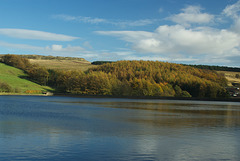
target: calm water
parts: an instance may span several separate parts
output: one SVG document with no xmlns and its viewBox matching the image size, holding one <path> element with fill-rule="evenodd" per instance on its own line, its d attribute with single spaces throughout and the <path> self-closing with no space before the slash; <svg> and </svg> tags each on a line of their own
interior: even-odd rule
<svg viewBox="0 0 240 161">
<path fill-rule="evenodd" d="M 41 160 L 64 160 L 68 161 L 87 160 L 179 160 L 240 160 L 240 103 L 223 102 L 156 100 L 118 99 L 105 99 L 57 97 L 13 96 L 0 96 L 0 160 L 6 161 L 23 160 L 32 160 L 36 161 Z"/>
</svg>

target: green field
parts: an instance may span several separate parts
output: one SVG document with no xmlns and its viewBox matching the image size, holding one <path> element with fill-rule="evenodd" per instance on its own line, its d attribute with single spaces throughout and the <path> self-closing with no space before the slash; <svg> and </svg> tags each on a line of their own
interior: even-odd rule
<svg viewBox="0 0 240 161">
<path fill-rule="evenodd" d="M 25 77 L 26 77 L 26 75 L 22 70 L 6 65 L 2 63 L 0 63 L 0 82 L 2 83 L 6 83 L 11 86 L 11 87 L 15 92 L 16 90 L 18 94 L 23 94 L 27 92 L 25 91 L 52 91 L 52 89 L 51 88 L 46 86 L 42 86 L 28 80 L 22 78 Z M 2 92 L 1 94 L 3 94 Z"/>
</svg>

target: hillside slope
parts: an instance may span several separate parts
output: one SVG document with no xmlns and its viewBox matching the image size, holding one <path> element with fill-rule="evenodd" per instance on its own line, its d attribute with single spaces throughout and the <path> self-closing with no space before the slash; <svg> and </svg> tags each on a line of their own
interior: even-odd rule
<svg viewBox="0 0 240 161">
<path fill-rule="evenodd" d="M 95 67 L 95 65 L 92 65 L 91 62 L 88 61 L 83 58 L 71 57 L 52 56 L 34 55 L 17 55 L 21 57 L 21 58 L 25 58 L 28 59 L 31 64 L 40 66 L 48 69 L 67 70 L 78 70 L 85 71 L 92 67 Z M 0 53 L 0 61 L 3 56 L 3 54 L 1 55 Z M 11 55 L 13 55 L 12 53 Z"/>
<path fill-rule="evenodd" d="M 95 66 L 91 64 L 92 63 L 86 61 L 72 60 L 60 60 L 54 59 L 50 60 L 36 59 L 29 59 L 30 63 L 33 64 L 40 65 L 38 66 L 44 67 L 48 69 L 52 69 L 65 70 L 78 70 L 85 71 L 90 68 Z"/>
<path fill-rule="evenodd" d="M 78 68 L 72 68 L 75 70 L 49 70 L 39 65 L 32 65 L 28 59 L 15 55 L 6 55 L 1 58 L 3 63 L 22 69 L 28 74 L 30 79 L 42 85 L 48 85 L 55 89 L 58 93 L 65 93 L 87 95 L 102 95 L 125 96 L 162 96 L 179 97 L 222 98 L 229 97 L 226 89 L 227 81 L 223 75 L 211 70 L 204 70 L 178 64 L 154 61 L 119 61 L 96 66 L 84 72 Z M 45 59 L 49 61 L 63 61 L 67 60 L 74 61 L 77 59 L 65 57 L 51 57 L 51 59 Z M 16 84 L 14 80 L 14 85 Z"/>
<path fill-rule="evenodd" d="M 46 86 L 42 86 L 28 80 L 22 78 L 25 77 L 26 77 L 26 75 L 22 70 L 0 63 L 0 83 L 9 85 L 11 89 L 12 90 L 8 92 L 15 93 L 23 94 L 32 93 L 39 93 L 42 91 L 49 91 L 53 90 L 51 88 Z M 3 93 L 1 89 L 0 88 L 0 93 Z"/>
<path fill-rule="evenodd" d="M 224 87 L 226 86 L 227 80 L 222 76 L 213 71 L 197 69 L 192 67 L 180 65 L 181 64 L 168 63 L 153 61 L 118 61 L 118 62 L 103 64 L 90 69 L 86 72 L 76 71 L 57 71 L 52 73 L 49 79 L 49 83 L 55 86 L 60 91 L 63 93 L 68 93 L 90 95 L 103 95 L 126 96 L 155 96 L 188 97 L 199 97 L 214 98 L 227 97 L 227 92 Z"/>
</svg>

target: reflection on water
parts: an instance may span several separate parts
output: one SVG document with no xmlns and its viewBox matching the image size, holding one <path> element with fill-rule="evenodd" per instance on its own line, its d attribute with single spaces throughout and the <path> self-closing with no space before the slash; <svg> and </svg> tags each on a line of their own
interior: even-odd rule
<svg viewBox="0 0 240 161">
<path fill-rule="evenodd" d="M 158 100 L 108 99 L 79 98 L 57 97 L 8 96 L 0 96 L 0 160 L 240 160 L 240 156 L 239 152 L 240 146 L 240 103 L 226 102 L 190 101 Z"/>
</svg>

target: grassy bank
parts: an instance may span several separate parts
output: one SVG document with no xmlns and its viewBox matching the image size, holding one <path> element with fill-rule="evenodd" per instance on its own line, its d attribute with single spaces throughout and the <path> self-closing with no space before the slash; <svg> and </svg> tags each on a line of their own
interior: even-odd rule
<svg viewBox="0 0 240 161">
<path fill-rule="evenodd" d="M 10 92 L 6 92 L 0 91 L 0 94 L 10 94 L 8 93 L 17 94 L 42 94 L 39 92 L 46 91 L 52 91 L 53 89 L 49 87 L 39 85 L 26 79 L 23 79 L 27 76 L 22 70 L 0 63 L 0 82 L 9 86 L 11 90 Z"/>
</svg>

